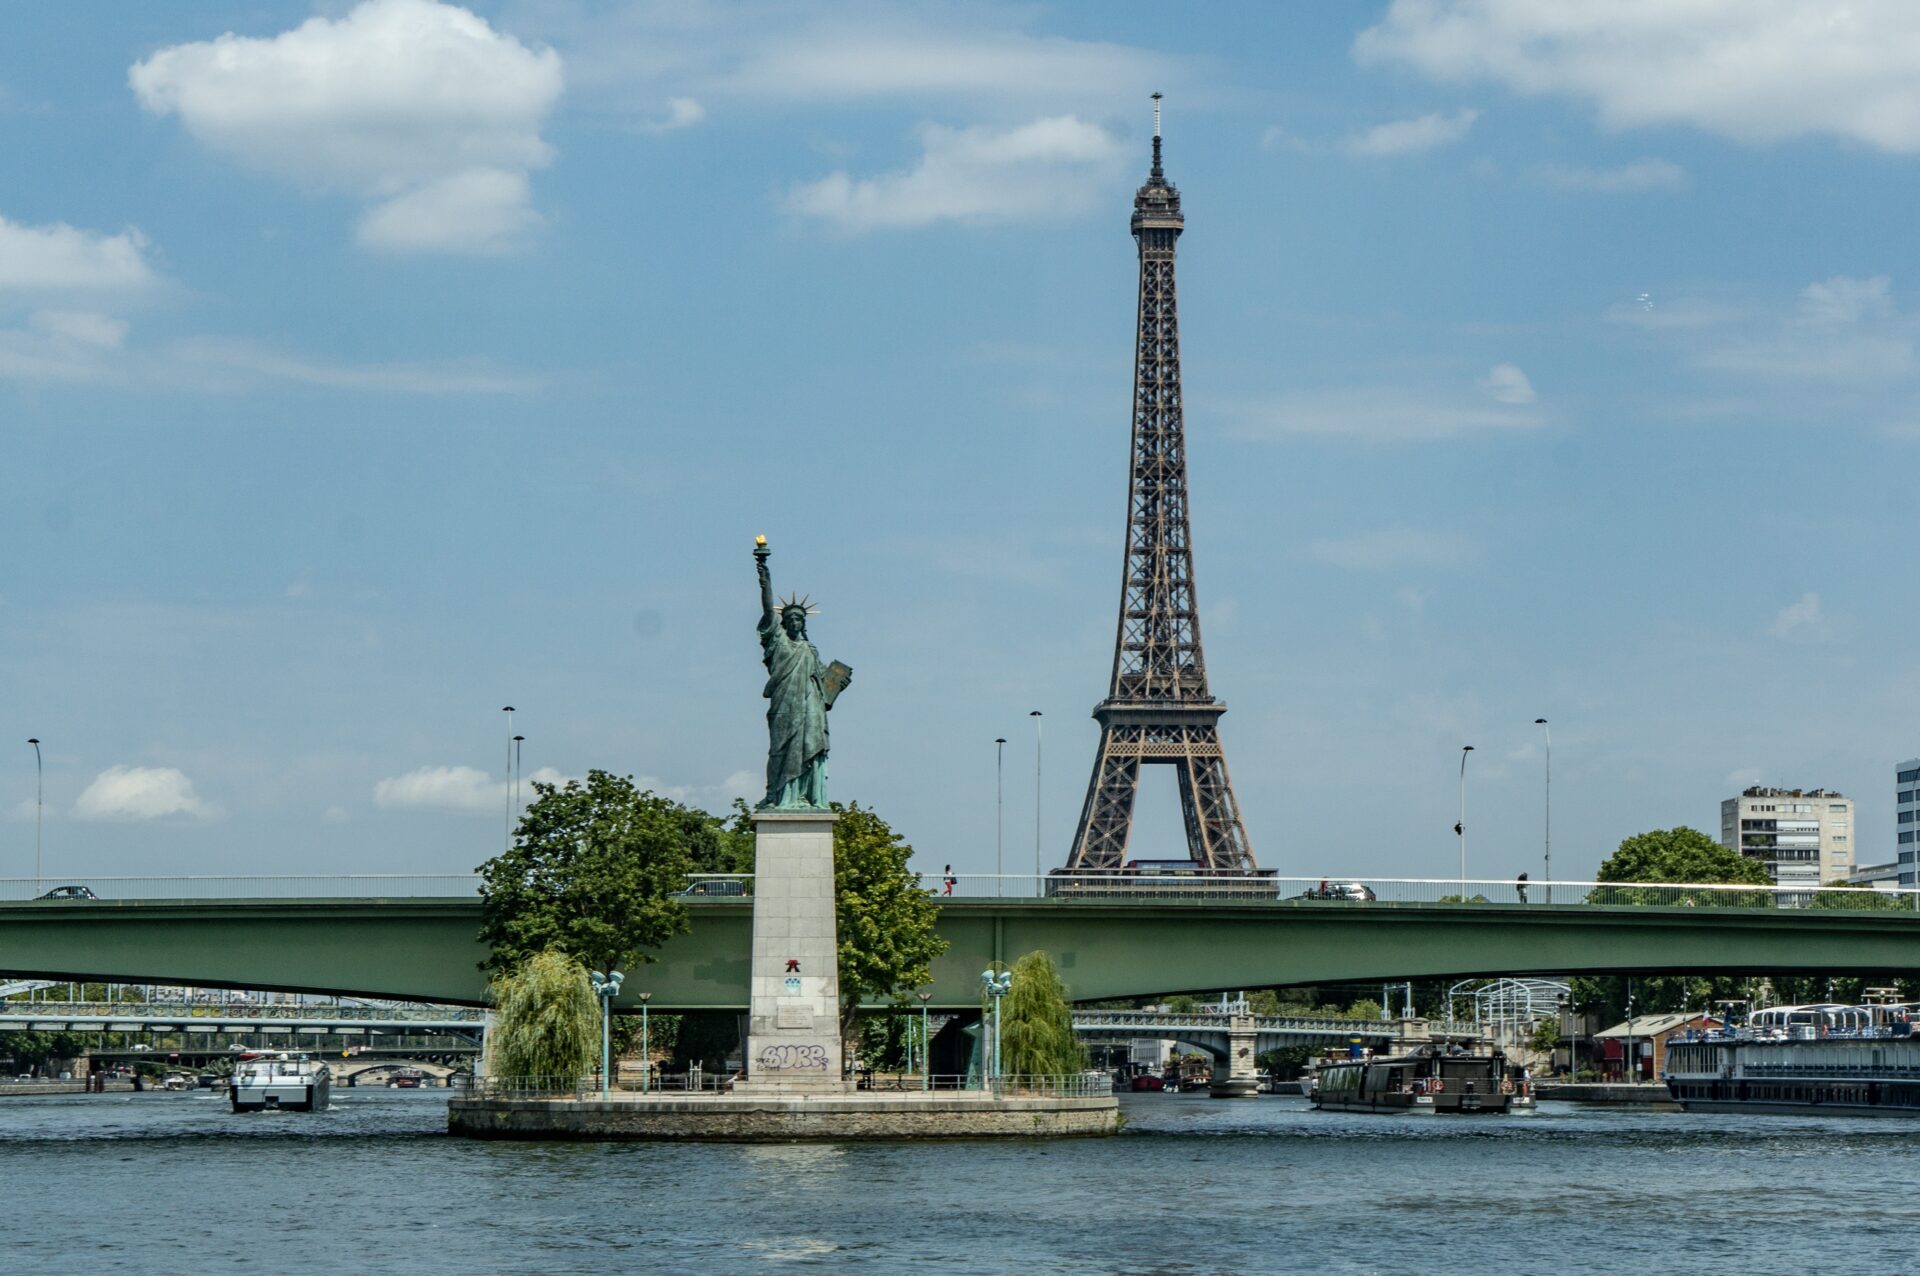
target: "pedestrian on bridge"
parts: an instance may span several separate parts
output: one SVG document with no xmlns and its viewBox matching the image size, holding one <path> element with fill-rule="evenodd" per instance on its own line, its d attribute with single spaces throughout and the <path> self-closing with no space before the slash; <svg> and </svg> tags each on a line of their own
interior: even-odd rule
<svg viewBox="0 0 1920 1276">
<path fill-rule="evenodd" d="M 1522 871 L 1516 879 L 1516 888 L 1519 903 L 1524 905 L 1528 903 L 1527 889 L 1529 880 L 1528 872 Z"/>
</svg>

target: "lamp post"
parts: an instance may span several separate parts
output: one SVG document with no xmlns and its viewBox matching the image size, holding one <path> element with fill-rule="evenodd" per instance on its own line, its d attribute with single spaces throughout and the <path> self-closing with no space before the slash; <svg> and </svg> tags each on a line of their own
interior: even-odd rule
<svg viewBox="0 0 1920 1276">
<path fill-rule="evenodd" d="M 1004 879 L 1004 747 L 1007 742 L 1006 737 L 995 738 L 996 750 L 996 875 Z M 997 884 L 997 888 L 1004 891 L 1004 881 Z"/>
<path fill-rule="evenodd" d="M 921 1003 L 921 1057 L 922 1087 L 923 1091 L 930 1090 L 930 1039 L 928 1035 L 928 1003 L 932 995 L 930 991 L 922 990 L 916 994 Z"/>
<path fill-rule="evenodd" d="M 509 738 L 506 747 L 506 778 L 503 822 L 504 828 L 504 850 L 511 853 L 512 780 L 514 747 L 512 735 L 514 706 L 508 705 L 501 710 L 507 715 L 507 730 Z"/>
<path fill-rule="evenodd" d="M 522 769 L 521 762 L 521 746 L 525 737 L 516 733 L 512 738 L 513 748 L 513 761 L 510 806 L 511 811 L 519 809 L 520 779 Z"/>
<path fill-rule="evenodd" d="M 36 829 L 35 894 L 39 893 L 39 886 L 42 875 L 42 850 L 43 800 L 43 765 L 40 745 L 41 741 L 36 737 L 26 741 L 33 747 L 36 758 Z"/>
<path fill-rule="evenodd" d="M 589 972 L 594 992 L 601 1002 L 602 1016 L 602 1058 L 601 1062 L 602 1096 L 603 1101 L 609 1099 L 610 1083 L 610 1002 L 618 994 L 625 975 L 614 969 L 603 976 L 599 971 Z"/>
<path fill-rule="evenodd" d="M 638 996 L 642 1011 L 642 1094 L 649 1092 L 651 1066 L 650 1048 L 648 1026 L 648 1004 L 652 995 L 651 991 L 642 991 Z"/>
<path fill-rule="evenodd" d="M 1460 891 L 1461 903 L 1467 902 L 1466 886 L 1467 872 L 1466 808 L 1466 775 L 1467 755 L 1474 751 L 1474 745 L 1462 746 L 1460 765 L 1459 794 L 1459 818 L 1454 829 L 1458 838 Z"/>
<path fill-rule="evenodd" d="M 1628 991 L 1625 1004 L 1625 1025 L 1626 1030 L 1625 1047 L 1626 1079 L 1631 1082 L 1636 1079 L 1637 1069 L 1637 1059 L 1633 1053 L 1634 1040 L 1632 1026 L 1634 999 L 1632 993 L 1632 978 L 1628 976 Z"/>
<path fill-rule="evenodd" d="M 1040 710 L 1032 710 L 1029 716 L 1034 719 L 1036 731 L 1036 787 L 1035 810 L 1035 880 L 1036 894 L 1039 894 L 1039 879 L 1042 873 L 1041 861 L 1042 810 L 1043 715 Z"/>
<path fill-rule="evenodd" d="M 990 1000 L 992 1009 L 991 1056 L 989 1079 L 989 1088 L 996 1086 L 1000 1075 L 1001 1013 L 1001 1000 L 1010 989 L 1012 980 L 1011 973 L 1003 970 L 997 972 L 991 967 L 981 973 L 983 993 L 983 1004 Z"/>
<path fill-rule="evenodd" d="M 1550 725 L 1545 717 L 1535 719 L 1536 725 L 1541 725 L 1545 734 L 1544 838 L 1544 869 L 1546 880 L 1546 904 L 1551 905 L 1552 874 L 1551 867 L 1551 736 Z"/>
</svg>

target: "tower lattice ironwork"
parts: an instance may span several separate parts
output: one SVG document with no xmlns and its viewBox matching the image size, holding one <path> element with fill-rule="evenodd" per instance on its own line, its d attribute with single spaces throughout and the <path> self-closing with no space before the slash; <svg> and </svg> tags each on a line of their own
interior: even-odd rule
<svg viewBox="0 0 1920 1276">
<path fill-rule="evenodd" d="M 1067 871 L 1110 870 L 1124 867 L 1141 769 L 1150 763 L 1175 766 L 1190 858 L 1202 870 L 1252 873 L 1257 867 L 1233 791 L 1217 726 L 1226 707 L 1209 693 L 1202 648 L 1191 545 L 1175 282 L 1175 249 L 1184 224 L 1179 193 L 1163 174 L 1159 97 L 1156 93 L 1152 169 L 1135 198 L 1130 228 L 1138 246 L 1139 282 L 1126 554 L 1114 660 L 1108 695 L 1092 713 L 1103 731 Z"/>
</svg>

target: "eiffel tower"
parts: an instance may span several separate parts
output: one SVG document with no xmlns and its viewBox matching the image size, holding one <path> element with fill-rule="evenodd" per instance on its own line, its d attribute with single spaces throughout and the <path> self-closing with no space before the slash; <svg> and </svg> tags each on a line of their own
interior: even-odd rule
<svg viewBox="0 0 1920 1276">
<path fill-rule="evenodd" d="M 1139 291 L 1125 569 L 1109 695 L 1092 712 L 1103 732 L 1066 873 L 1121 869 L 1125 864 L 1141 766 L 1162 763 L 1176 768 L 1190 859 L 1200 870 L 1246 874 L 1258 871 L 1234 795 L 1218 733 L 1218 720 L 1227 708 L 1209 693 L 1202 650 L 1191 547 L 1175 284 L 1175 244 L 1185 225 L 1178 190 L 1163 175 L 1159 93 L 1155 93 L 1151 172 L 1135 196 L 1131 227 L 1139 253 Z"/>
</svg>

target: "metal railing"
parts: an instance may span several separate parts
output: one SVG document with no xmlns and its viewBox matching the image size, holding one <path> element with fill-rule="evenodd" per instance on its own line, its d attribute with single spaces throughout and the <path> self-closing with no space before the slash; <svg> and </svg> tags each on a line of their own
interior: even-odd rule
<svg viewBox="0 0 1920 1276">
<path fill-rule="evenodd" d="M 52 1018 L 176 1021 L 260 1021 L 267 1024 L 389 1024 L 426 1027 L 442 1025 L 481 1026 L 488 1013 L 483 1009 L 449 1006 L 444 1008 L 407 1010 L 327 1003 L 251 1003 L 183 1001 L 161 1002 L 71 1002 L 52 1000 L 35 1002 L 20 998 L 0 1001 L 0 1016 Z"/>
<path fill-rule="evenodd" d="M 1098 1031 L 1128 1032 L 1137 1029 L 1142 1032 L 1192 1028 L 1226 1032 L 1234 1015 L 1218 1012 L 1178 1012 L 1099 1010 L 1076 1010 L 1072 1016 L 1075 1032 Z M 1397 1031 L 1399 1019 L 1355 1018 L 1332 1016 L 1253 1016 L 1256 1033 L 1313 1035 L 1392 1035 Z M 1437 1035 L 1474 1035 L 1479 1030 L 1469 1021 L 1427 1020 L 1428 1031 Z"/>
<path fill-rule="evenodd" d="M 992 1078 L 991 1089 L 996 1098 L 1047 1097 L 1108 1097 L 1114 1092 L 1112 1075 L 1102 1070 L 1060 1075 L 1011 1075 Z"/>
<path fill-rule="evenodd" d="M 448 874 L 253 876 L 116 876 L 74 875 L 0 879 L 0 902 L 40 901 L 71 906 L 114 900 L 178 900 L 190 902 L 211 899 L 318 899 L 461 898 L 478 896 L 482 879 L 474 873 Z M 92 897 L 57 897 L 54 893 L 76 887 L 91 892 Z"/>
<path fill-rule="evenodd" d="M 1546 908 L 1655 906 L 1696 908 L 1795 909 L 1920 913 L 1920 888 L 1823 887 L 1792 885 L 1662 884 L 1375 877 L 1346 873 L 1323 876 L 1227 875 L 1176 870 L 1160 872 L 1053 873 L 1040 875 L 921 874 L 920 888 L 943 900 L 1044 900 L 1054 903 L 1266 903 L 1307 908 L 1359 908 L 1404 904 Z M 0 903 L 32 902 L 50 907 L 84 907 L 112 901 L 471 899 L 479 895 L 482 878 L 471 873 L 407 875 L 99 877 L 85 875 L 0 879 Z M 690 874 L 678 898 L 693 905 L 750 899 L 754 880 L 747 874 Z M 63 889 L 90 892 L 57 898 Z"/>
</svg>

